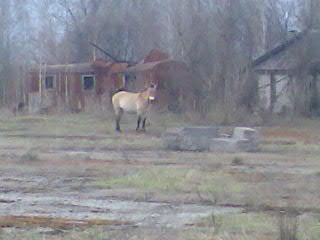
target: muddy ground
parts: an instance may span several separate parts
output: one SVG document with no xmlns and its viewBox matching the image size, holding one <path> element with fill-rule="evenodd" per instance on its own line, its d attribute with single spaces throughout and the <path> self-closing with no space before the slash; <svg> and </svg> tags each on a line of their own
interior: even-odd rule
<svg viewBox="0 0 320 240">
<path fill-rule="evenodd" d="M 320 124 L 316 121 L 292 122 L 278 126 L 260 128 L 259 152 L 249 153 L 221 154 L 204 152 L 182 152 L 168 151 L 161 146 L 160 133 L 166 128 L 165 124 L 155 127 L 149 126 L 148 133 L 136 133 L 130 123 L 124 123 L 123 128 L 127 129 L 121 134 L 115 134 L 109 119 L 104 116 L 88 115 L 75 115 L 55 116 L 5 116 L 0 121 L 0 213 L 1 239 L 237 239 L 278 239 L 281 223 L 284 218 L 297 223 L 296 233 L 299 239 L 320 239 L 319 219 L 320 213 L 320 167 L 319 128 Z"/>
</svg>

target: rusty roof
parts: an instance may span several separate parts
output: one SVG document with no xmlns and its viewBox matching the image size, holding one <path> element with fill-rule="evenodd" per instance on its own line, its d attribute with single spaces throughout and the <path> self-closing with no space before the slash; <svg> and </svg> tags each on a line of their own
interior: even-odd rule
<svg viewBox="0 0 320 240">
<path fill-rule="evenodd" d="M 145 63 L 141 63 L 134 65 L 136 66 L 129 67 L 126 69 L 122 70 L 122 72 L 141 72 L 154 70 L 157 67 L 166 65 L 167 66 L 180 66 L 184 68 L 186 68 L 186 66 L 184 62 L 174 60 L 170 59 L 166 59 L 168 60 L 158 61 Z"/>
<path fill-rule="evenodd" d="M 36 65 L 31 68 L 30 72 L 39 72 L 41 68 L 41 70 L 49 73 L 65 72 L 76 73 L 80 73 L 95 72 L 96 70 L 109 71 L 118 71 L 126 69 L 128 65 L 127 63 L 116 63 L 108 61 L 101 60 L 97 60 L 95 61 L 82 63 L 64 64 L 48 65 L 44 64 L 40 65 Z"/>
<path fill-rule="evenodd" d="M 32 67 L 30 71 L 33 72 L 39 72 L 40 70 L 42 71 L 54 73 L 57 72 L 90 72 L 94 71 L 93 66 L 92 68 L 92 63 L 77 63 L 73 64 L 65 64 L 49 65 L 43 64 L 40 66 L 41 65 L 36 65 Z"/>
<path fill-rule="evenodd" d="M 143 63 L 154 62 L 161 61 L 165 60 L 169 58 L 169 55 L 157 49 L 152 49 L 154 50 L 151 50 L 149 54 L 145 57 L 144 56 Z"/>
</svg>

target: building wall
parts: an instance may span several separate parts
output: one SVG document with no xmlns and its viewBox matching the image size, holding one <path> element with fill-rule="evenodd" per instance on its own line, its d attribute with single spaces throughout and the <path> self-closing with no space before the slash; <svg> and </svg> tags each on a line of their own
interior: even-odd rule
<svg viewBox="0 0 320 240">
<path fill-rule="evenodd" d="M 282 75 L 275 75 L 276 80 L 277 82 L 276 86 L 277 94 L 277 98 L 276 103 L 274 107 L 274 112 L 277 113 L 283 113 L 285 114 L 289 112 L 293 109 L 293 103 L 290 88 L 290 80 L 289 76 L 285 74 L 280 74 Z"/>
<path fill-rule="evenodd" d="M 191 96 L 188 82 L 192 80 L 184 63 L 175 61 L 165 61 L 158 63 L 141 64 L 140 68 L 126 72 L 123 71 L 128 68 L 127 64 L 113 64 L 109 66 L 107 63 L 98 63 L 101 65 L 86 65 L 85 68 L 87 72 L 83 72 L 83 66 L 72 66 L 72 68 L 67 68 L 63 65 L 59 66 L 47 66 L 47 74 L 51 74 L 55 76 L 55 85 L 54 89 L 46 90 L 43 82 L 41 90 L 39 88 L 39 73 L 35 71 L 30 73 L 30 88 L 29 95 L 33 103 L 38 103 L 40 109 L 44 105 L 48 105 L 53 107 L 59 111 L 63 110 L 66 111 L 70 110 L 75 111 L 83 110 L 87 111 L 94 110 L 98 110 L 102 111 L 112 109 L 111 102 L 111 97 L 118 88 L 127 87 L 131 91 L 141 91 L 152 82 L 158 84 L 159 90 L 158 92 L 160 97 L 159 102 L 175 103 L 179 101 L 182 102 L 182 92 L 186 96 Z M 95 90 L 89 91 L 84 91 L 82 87 L 82 75 L 90 75 L 94 74 L 96 79 Z M 126 74 L 133 74 L 135 77 L 130 76 L 130 84 L 123 85 Z M 43 75 L 42 79 L 46 79 Z M 178 94 L 172 94 L 173 92 Z"/>
<path fill-rule="evenodd" d="M 290 87 L 290 77 L 286 74 L 274 74 L 273 76 L 276 83 L 276 97 L 273 108 L 273 113 L 286 113 L 293 109 L 293 104 Z M 259 105 L 262 109 L 266 110 L 270 110 L 271 104 L 271 73 L 264 73 L 259 75 L 258 79 L 259 95 Z"/>
<path fill-rule="evenodd" d="M 60 111 L 69 111 L 67 110 L 76 111 L 83 110 L 87 111 L 103 109 L 110 106 L 110 92 L 109 90 L 113 88 L 112 83 L 112 78 L 106 73 L 97 71 L 97 72 L 72 73 L 68 72 L 59 72 L 51 73 L 47 72 L 47 75 L 52 75 L 55 79 L 54 89 L 46 89 L 44 83 L 45 75 L 42 76 L 41 92 L 39 88 L 39 73 L 30 73 L 30 84 L 29 101 L 32 105 L 32 112 L 36 112 L 42 108 L 50 107 L 52 109 Z M 82 75 L 95 75 L 95 85 L 93 90 L 83 90 Z"/>
</svg>

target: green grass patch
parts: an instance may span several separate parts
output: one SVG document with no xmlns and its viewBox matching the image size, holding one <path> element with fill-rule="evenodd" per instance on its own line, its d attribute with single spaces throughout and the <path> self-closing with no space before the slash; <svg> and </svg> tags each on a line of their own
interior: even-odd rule
<svg viewBox="0 0 320 240">
<path fill-rule="evenodd" d="M 268 152 L 279 153 L 297 155 L 295 156 L 300 155 L 304 157 L 308 157 L 312 156 L 317 158 L 320 154 L 320 149 L 318 144 L 309 144 L 301 142 L 297 142 L 294 144 L 287 144 L 275 141 L 274 143 L 268 144 L 260 144 L 260 148 L 262 152 Z"/>
<path fill-rule="evenodd" d="M 185 169 L 181 169 L 173 168 L 175 169 L 170 169 L 166 167 L 151 167 L 151 168 L 140 170 L 133 174 L 130 174 L 123 177 L 104 180 L 97 182 L 98 185 L 108 187 L 130 187 L 146 189 L 154 189 L 167 190 L 178 189 L 183 188 L 183 184 L 187 170 Z"/>
<path fill-rule="evenodd" d="M 219 239 L 229 240 L 238 239 L 253 240 L 257 239 L 262 240 L 269 240 L 280 239 L 280 223 L 279 221 L 280 217 L 275 213 L 245 213 L 241 214 L 212 215 L 204 219 L 195 226 L 205 227 L 214 229 L 214 235 Z M 306 215 L 302 218 L 298 220 L 297 231 L 297 239 L 301 240 L 305 239 L 316 240 L 320 239 L 320 225 L 318 220 L 318 216 Z"/>
<path fill-rule="evenodd" d="M 1 121 L 0 134 L 20 134 L 25 132 L 31 129 L 38 124 L 44 123 L 47 119 L 43 117 L 33 116 L 23 116 L 25 117 L 14 118 L 10 118 L 2 119 Z"/>
<path fill-rule="evenodd" d="M 21 161 L 32 162 L 36 162 L 40 161 L 39 155 L 35 152 L 31 151 L 28 151 L 28 152 L 22 155 L 21 157 Z"/>
<path fill-rule="evenodd" d="M 64 115 L 54 114 L 56 115 L 42 116 L 22 116 L 5 119 L 1 121 L 2 125 L 0 130 L 2 130 L 2 134 L 19 135 L 42 135 L 65 136 L 79 135 L 83 136 L 92 135 L 100 135 L 107 134 L 111 133 L 112 129 L 112 120 L 106 117 L 104 117 L 86 114 L 62 114 Z"/>
<path fill-rule="evenodd" d="M 188 239 L 200 240 L 211 239 L 236 240 L 272 240 L 277 239 L 278 234 L 277 221 L 276 217 L 266 214 L 252 213 L 240 214 L 223 214 L 215 215 L 214 213 L 206 218 L 194 225 L 195 227 L 186 232 L 186 236 L 189 235 Z M 201 233 L 199 236 L 199 231 Z"/>
<path fill-rule="evenodd" d="M 320 239 L 320 227 L 319 218 L 320 216 L 314 215 L 316 216 L 307 216 L 302 219 L 299 226 L 298 233 L 298 239 L 305 239 L 316 240 Z"/>
<path fill-rule="evenodd" d="M 244 164 L 244 159 L 240 157 L 234 157 L 232 160 L 232 164 L 235 165 L 240 165 Z"/>
<path fill-rule="evenodd" d="M 110 188 L 134 188 L 150 190 L 150 189 L 167 190 L 195 191 L 206 192 L 215 195 L 224 195 L 229 192 L 232 193 L 238 193 L 245 189 L 246 183 L 240 183 L 230 175 L 221 171 L 213 171 L 210 173 L 201 171 L 201 169 L 187 169 L 179 167 L 152 167 L 141 169 L 134 173 L 126 175 L 122 177 L 101 180 L 96 182 L 97 185 Z"/>
<path fill-rule="evenodd" d="M 225 215 L 221 217 L 221 222 L 222 222 L 220 230 L 221 233 L 225 232 L 234 233 L 247 233 L 248 235 L 253 234 L 251 235 L 256 235 L 255 233 L 262 235 L 272 235 L 275 237 L 277 234 L 277 219 L 267 214 L 259 213 L 252 213 L 248 214 L 241 214 L 229 215 Z"/>
</svg>

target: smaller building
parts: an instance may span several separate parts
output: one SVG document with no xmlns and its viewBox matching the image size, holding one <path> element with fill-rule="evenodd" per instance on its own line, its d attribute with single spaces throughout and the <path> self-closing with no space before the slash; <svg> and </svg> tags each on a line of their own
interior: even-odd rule
<svg viewBox="0 0 320 240">
<path fill-rule="evenodd" d="M 41 65 L 33 67 L 29 73 L 29 79 L 28 102 L 30 112 L 37 112 L 43 109 L 47 111 L 70 111 L 74 112 L 95 110 L 102 111 L 111 109 L 111 98 L 114 92 L 123 88 L 128 90 L 137 92 L 142 90 L 151 83 L 158 84 L 157 96 L 162 106 L 170 106 L 174 108 L 183 101 L 184 97 L 187 93 L 188 82 L 192 80 L 186 64 L 180 61 L 171 60 L 168 55 L 156 50 L 152 50 L 141 62 L 135 65 L 131 66 L 127 63 L 118 63 L 100 60 L 84 63 L 53 65 Z"/>
<path fill-rule="evenodd" d="M 258 77 L 258 87 L 259 105 L 265 110 L 275 113 L 285 113 L 293 112 L 298 106 L 299 102 L 310 105 L 307 107 L 312 108 L 310 99 L 317 98 L 320 87 L 317 80 L 320 72 L 320 52 L 317 46 L 320 35 L 320 31 L 314 30 L 309 30 L 298 33 L 293 33 L 293 36 L 264 54 L 253 62 L 253 68 Z M 304 93 L 309 99 L 302 100 L 301 97 Z M 320 100 L 316 99 L 316 103 Z"/>
<path fill-rule="evenodd" d="M 128 63 L 118 63 L 108 62 L 101 60 L 91 62 L 71 64 L 55 65 L 42 65 L 32 68 L 29 74 L 29 108 L 31 112 L 36 112 L 43 108 L 51 111 L 55 110 L 78 111 L 87 110 L 100 108 L 108 105 L 110 101 L 110 92 L 120 87 L 122 87 L 123 83 L 122 75 L 116 73 L 128 67 Z"/>
</svg>

